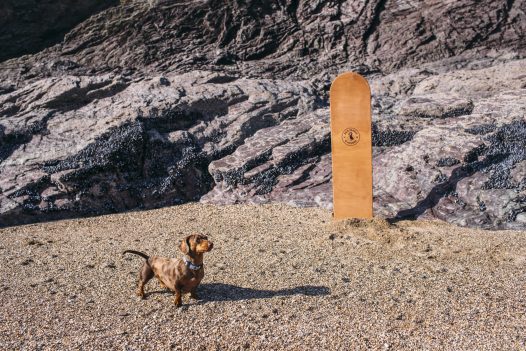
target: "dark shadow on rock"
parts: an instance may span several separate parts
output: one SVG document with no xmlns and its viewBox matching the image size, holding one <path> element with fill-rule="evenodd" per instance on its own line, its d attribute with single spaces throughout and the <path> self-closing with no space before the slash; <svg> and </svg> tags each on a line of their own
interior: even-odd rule
<svg viewBox="0 0 526 351">
<path fill-rule="evenodd" d="M 50 47 L 63 41 L 66 34 L 89 17 L 98 13 L 108 8 L 119 4 L 118 0 L 88 0 L 84 1 L 66 0 L 61 1 L 13 0 L 6 0 L 1 2 L 0 11 L 1 15 L 0 24 L 0 62 L 23 55 L 35 53 L 45 48 Z"/>
<path fill-rule="evenodd" d="M 210 283 L 206 284 L 202 284 L 198 290 L 198 293 L 203 302 L 216 301 L 236 301 L 268 298 L 284 296 L 302 295 L 309 296 L 322 296 L 330 294 L 330 288 L 323 286 L 312 286 L 308 285 L 285 289 L 275 290 L 269 290 L 248 288 L 240 287 L 235 285 L 219 283 Z"/>
<path fill-rule="evenodd" d="M 471 176 L 478 171 L 486 168 L 490 165 L 498 162 L 499 158 L 492 158 L 494 159 L 477 162 L 476 165 L 461 166 L 456 168 L 452 171 L 451 176 L 446 181 L 435 186 L 431 190 L 425 198 L 417 203 L 413 208 L 402 210 L 397 213 L 395 217 L 387 219 L 389 223 L 395 223 L 402 220 L 415 220 L 427 210 L 432 208 L 437 205 L 441 198 L 455 191 L 456 188 L 459 181 L 467 177 Z"/>
</svg>

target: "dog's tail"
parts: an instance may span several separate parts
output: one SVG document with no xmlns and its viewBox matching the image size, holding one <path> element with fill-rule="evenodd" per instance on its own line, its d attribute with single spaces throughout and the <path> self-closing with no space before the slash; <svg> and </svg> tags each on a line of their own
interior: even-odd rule
<svg viewBox="0 0 526 351">
<path fill-rule="evenodd" d="M 123 252 L 123 254 L 130 253 L 143 257 L 146 260 L 150 259 L 149 258 L 149 256 L 141 252 L 132 250 L 127 250 Z"/>
</svg>

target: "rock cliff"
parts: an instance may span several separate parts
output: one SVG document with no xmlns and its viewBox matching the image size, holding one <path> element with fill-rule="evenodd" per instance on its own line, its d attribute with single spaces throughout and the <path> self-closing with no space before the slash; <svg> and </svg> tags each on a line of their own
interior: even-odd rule
<svg viewBox="0 0 526 351">
<path fill-rule="evenodd" d="M 332 206 L 328 91 L 331 81 L 337 74 L 351 69 L 368 77 L 373 93 L 373 150 L 375 214 L 390 218 L 437 218 L 462 225 L 490 228 L 526 228 L 526 117 L 525 1 L 249 1 L 143 1 L 126 1 L 91 16 L 67 33 L 61 42 L 32 55 L 21 56 L 0 63 L 0 225 L 4 225 L 154 207 L 196 201 L 224 204 L 241 202 L 260 203 L 276 201 L 302 206 Z M 12 25 L 3 30 L 27 36 Z"/>
</svg>

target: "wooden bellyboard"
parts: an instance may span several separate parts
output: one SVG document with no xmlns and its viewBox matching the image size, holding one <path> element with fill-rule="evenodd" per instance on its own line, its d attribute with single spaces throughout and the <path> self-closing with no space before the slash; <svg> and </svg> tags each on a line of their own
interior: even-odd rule
<svg viewBox="0 0 526 351">
<path fill-rule="evenodd" d="M 333 199 L 334 219 L 339 220 L 349 218 L 372 218 L 373 214 L 372 171 L 372 144 L 371 121 L 371 95 L 369 86 L 365 78 L 355 73 L 345 73 L 340 75 L 333 81 L 330 91 L 331 135 L 332 157 Z"/>
</svg>

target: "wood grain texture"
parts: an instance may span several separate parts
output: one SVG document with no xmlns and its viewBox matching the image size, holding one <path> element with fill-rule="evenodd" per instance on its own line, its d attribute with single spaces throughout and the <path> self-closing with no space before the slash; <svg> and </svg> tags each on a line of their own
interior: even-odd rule
<svg viewBox="0 0 526 351">
<path fill-rule="evenodd" d="M 372 207 L 373 200 L 372 185 L 372 147 L 371 124 L 371 95 L 369 85 L 363 77 L 355 73 L 344 73 L 336 78 L 331 86 L 330 94 L 332 160 L 334 219 L 338 220 L 348 218 L 372 218 L 373 214 Z"/>
</svg>

